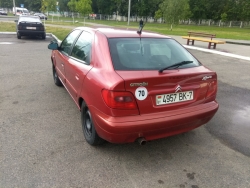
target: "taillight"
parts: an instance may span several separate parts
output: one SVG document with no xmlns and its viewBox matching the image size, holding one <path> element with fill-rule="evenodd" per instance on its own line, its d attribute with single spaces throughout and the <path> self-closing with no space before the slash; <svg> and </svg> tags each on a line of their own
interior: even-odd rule
<svg viewBox="0 0 250 188">
<path fill-rule="evenodd" d="M 112 91 L 104 89 L 103 91 L 102 89 L 102 95 L 105 102 L 110 108 L 117 109 L 121 109 L 128 110 L 137 109 L 137 105 L 133 95 L 129 92 Z"/>
<path fill-rule="evenodd" d="M 208 98 L 212 96 L 215 96 L 217 92 L 217 81 L 213 81 L 209 83 L 208 88 L 208 89 L 207 93 L 206 98 Z"/>
<path fill-rule="evenodd" d="M 18 28 L 19 30 L 23 28 L 23 27 L 19 25 Z"/>
</svg>

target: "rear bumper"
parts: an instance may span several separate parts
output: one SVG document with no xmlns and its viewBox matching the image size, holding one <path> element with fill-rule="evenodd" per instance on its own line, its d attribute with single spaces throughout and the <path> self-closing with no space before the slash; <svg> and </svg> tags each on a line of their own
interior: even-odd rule
<svg viewBox="0 0 250 188">
<path fill-rule="evenodd" d="M 215 101 L 200 105 L 199 106 L 186 108 L 181 110 L 177 110 L 169 112 L 151 114 L 149 115 L 143 115 L 123 117 L 116 117 L 108 116 L 100 111 L 93 107 L 89 106 L 95 125 L 96 130 L 99 136 L 108 141 L 114 143 L 123 143 L 134 142 L 138 138 L 142 137 L 148 140 L 152 140 L 166 137 L 178 134 L 189 131 L 207 123 L 215 114 L 219 107 L 218 102 Z"/>
<path fill-rule="evenodd" d="M 18 33 L 19 35 L 24 36 L 41 36 L 46 35 L 46 32 L 44 31 L 34 31 L 26 30 L 28 31 L 24 30 L 19 30 Z"/>
</svg>

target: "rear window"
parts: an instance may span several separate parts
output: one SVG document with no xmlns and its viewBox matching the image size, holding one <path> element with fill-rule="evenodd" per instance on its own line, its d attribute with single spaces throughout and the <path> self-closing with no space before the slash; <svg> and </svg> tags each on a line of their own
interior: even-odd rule
<svg viewBox="0 0 250 188">
<path fill-rule="evenodd" d="M 39 17 L 20 17 L 19 20 L 19 22 L 37 22 L 41 23 L 41 21 Z"/>
<path fill-rule="evenodd" d="M 157 38 L 109 38 L 109 46 L 114 68 L 116 70 L 158 70 L 171 65 L 184 61 L 193 61 L 193 63 L 187 64 L 177 68 L 185 68 L 199 66 L 200 64 L 188 51 L 173 39 L 169 39 L 163 38 L 161 39 Z"/>
</svg>

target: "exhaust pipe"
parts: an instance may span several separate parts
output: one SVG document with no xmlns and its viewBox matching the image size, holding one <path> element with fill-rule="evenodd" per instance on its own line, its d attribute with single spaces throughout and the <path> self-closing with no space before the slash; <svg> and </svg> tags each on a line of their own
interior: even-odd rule
<svg viewBox="0 0 250 188">
<path fill-rule="evenodd" d="M 140 145 L 144 145 L 148 142 L 144 139 L 146 138 L 141 137 L 137 139 L 137 140 Z"/>
</svg>

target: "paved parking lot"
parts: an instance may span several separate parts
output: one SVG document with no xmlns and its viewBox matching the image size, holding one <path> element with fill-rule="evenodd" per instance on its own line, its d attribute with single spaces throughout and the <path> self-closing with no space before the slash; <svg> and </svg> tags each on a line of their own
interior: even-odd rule
<svg viewBox="0 0 250 188">
<path fill-rule="evenodd" d="M 229 143 L 219 135 L 215 135 L 220 125 L 227 128 L 223 121 L 227 115 L 222 113 L 223 117 L 218 118 L 209 124 L 187 133 L 167 138 L 149 142 L 145 146 L 141 146 L 137 143 L 119 145 L 107 143 L 98 147 L 92 147 L 85 142 L 80 123 L 80 114 L 76 106 L 65 89 L 57 87 L 53 84 L 50 56 L 51 51 L 46 48 L 51 38 L 45 40 L 25 38 L 27 39 L 17 40 L 15 35 L 0 35 L 0 150 L 0 187 L 136 187 L 169 187 L 184 188 L 219 187 L 250 187 L 250 157 L 243 150 L 248 149 L 236 150 L 237 146 Z M 202 52 L 191 50 L 205 65 L 218 72 L 219 84 L 224 88 L 228 88 L 228 93 L 234 95 L 234 91 L 229 89 L 240 89 L 245 97 L 250 90 L 249 77 L 250 64 L 248 61 Z M 234 107 L 240 108 L 231 101 L 227 101 L 232 111 Z M 217 94 L 220 100 L 228 98 L 224 93 Z M 248 110 L 249 99 L 245 103 Z"/>
</svg>

